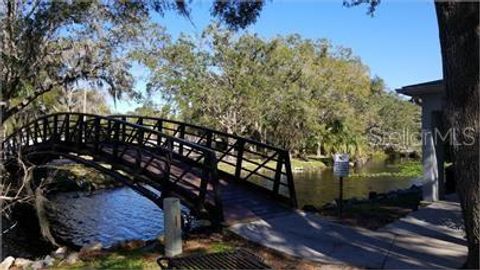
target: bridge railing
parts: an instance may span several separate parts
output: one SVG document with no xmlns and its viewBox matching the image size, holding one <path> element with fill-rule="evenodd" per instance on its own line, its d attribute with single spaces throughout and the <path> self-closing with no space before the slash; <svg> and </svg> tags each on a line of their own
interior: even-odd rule
<svg viewBox="0 0 480 270">
<path fill-rule="evenodd" d="M 203 146 L 214 151 L 218 165 L 218 170 L 221 176 L 225 177 L 248 184 L 253 188 L 257 188 L 281 200 L 294 207 L 297 207 L 297 202 L 292 172 L 290 157 L 288 151 L 250 139 L 196 125 L 173 120 L 152 117 L 148 117 L 132 115 L 113 115 L 112 118 L 141 125 L 168 135 Z M 184 145 L 176 145 L 175 152 L 179 153 L 184 156 L 194 158 L 196 154 L 192 148 Z"/>
<path fill-rule="evenodd" d="M 3 142 L 4 155 L 5 161 L 16 157 L 18 153 L 28 152 L 39 146 L 55 149 L 63 148 L 68 149 L 76 148 L 79 153 L 108 155 L 113 162 L 123 162 L 128 167 L 133 167 L 138 175 L 150 175 L 149 179 L 153 179 L 162 185 L 162 190 L 166 192 L 177 187 L 183 187 L 174 191 L 185 190 L 195 195 L 194 199 L 197 205 L 202 205 L 207 201 L 219 208 L 218 214 L 222 215 L 222 206 L 218 186 L 217 162 L 215 152 L 203 146 L 161 132 L 144 126 L 114 118 L 88 114 L 74 113 L 58 113 L 41 117 L 30 122 L 7 137 Z M 172 163 L 179 160 L 185 162 L 185 167 L 172 169 Z M 177 149 L 187 149 L 196 156 L 194 160 Z M 181 166 L 177 164 L 173 166 Z"/>
</svg>

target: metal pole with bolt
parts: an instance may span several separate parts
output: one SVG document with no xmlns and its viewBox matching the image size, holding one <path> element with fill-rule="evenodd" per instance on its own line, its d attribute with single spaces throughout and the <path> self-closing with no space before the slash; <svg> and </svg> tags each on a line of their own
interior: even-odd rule
<svg viewBox="0 0 480 270">
<path fill-rule="evenodd" d="M 164 236 L 165 256 L 170 258 L 178 255 L 182 253 L 182 235 L 181 216 L 181 212 L 180 199 L 172 197 L 164 198 L 163 204 L 164 208 Z"/>
</svg>

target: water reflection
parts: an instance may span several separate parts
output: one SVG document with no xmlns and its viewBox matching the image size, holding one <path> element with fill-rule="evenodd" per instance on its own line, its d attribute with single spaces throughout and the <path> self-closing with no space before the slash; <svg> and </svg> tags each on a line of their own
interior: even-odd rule
<svg viewBox="0 0 480 270">
<path fill-rule="evenodd" d="M 338 197 L 339 183 L 338 178 L 334 176 L 331 169 L 316 171 L 306 171 L 294 173 L 294 179 L 298 203 L 300 207 L 308 204 L 316 206 L 320 206 L 333 200 Z M 421 184 L 421 180 L 410 177 L 378 176 L 376 177 L 355 177 L 345 178 L 344 183 L 344 198 L 348 199 L 353 197 L 362 198 L 367 197 L 369 192 L 373 191 L 378 192 L 387 192 L 391 190 L 407 188 L 414 184 Z M 378 159 L 370 161 L 359 169 L 355 170 L 356 173 L 365 174 L 365 173 L 398 172 L 399 169 L 397 165 L 406 161 L 402 160 L 387 160 Z"/>
<path fill-rule="evenodd" d="M 153 239 L 163 233 L 163 212 L 152 202 L 129 188 L 124 187 L 106 190 L 98 191 L 91 195 L 84 193 L 75 192 L 61 193 L 53 196 L 50 199 L 53 204 L 53 210 L 51 214 L 52 219 L 56 221 L 54 228 L 55 234 L 64 240 L 79 246 L 95 242 L 100 242 L 105 246 L 110 246 L 120 241 L 135 239 L 148 240 Z"/>
</svg>

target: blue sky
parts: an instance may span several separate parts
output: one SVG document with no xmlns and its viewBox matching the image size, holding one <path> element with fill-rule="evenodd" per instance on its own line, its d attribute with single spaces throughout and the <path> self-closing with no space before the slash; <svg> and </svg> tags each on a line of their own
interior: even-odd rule
<svg viewBox="0 0 480 270">
<path fill-rule="evenodd" d="M 339 45 L 350 48 L 370 68 L 372 76 L 376 74 L 383 78 L 390 90 L 406 85 L 442 78 L 442 69 L 438 29 L 433 1 L 409 0 L 384 0 L 378 7 L 374 17 L 366 15 L 367 6 L 362 6 L 349 8 L 343 7 L 342 0 L 319 1 L 311 0 L 268 0 L 257 22 L 246 30 L 252 33 L 257 33 L 265 38 L 296 33 L 300 34 L 304 37 L 314 39 L 327 38 L 335 45 Z M 209 13 L 211 6 L 211 1 L 195 1 L 190 4 L 192 22 L 173 13 L 167 13 L 164 17 L 154 16 L 153 20 L 164 26 L 170 34 L 174 37 L 183 32 L 195 35 L 200 34 L 206 25 L 210 23 L 212 19 Z M 135 104 L 123 101 L 118 103 L 115 110 L 122 113 L 133 108 Z M 145 82 L 139 81 L 136 86 L 141 91 L 145 86 Z"/>
</svg>

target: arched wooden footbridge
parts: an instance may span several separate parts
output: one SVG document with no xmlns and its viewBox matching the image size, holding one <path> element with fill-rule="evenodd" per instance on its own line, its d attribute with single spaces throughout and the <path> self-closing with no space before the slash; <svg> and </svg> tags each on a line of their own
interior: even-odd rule
<svg viewBox="0 0 480 270">
<path fill-rule="evenodd" d="M 120 115 L 108 116 L 74 113 L 58 113 L 39 118 L 18 129 L 4 140 L 3 145 L 6 167 L 10 170 L 15 170 L 19 154 L 34 164 L 45 164 L 55 159 L 62 158 L 69 159 L 94 168 L 115 178 L 148 198 L 162 207 L 162 197 L 172 195 L 180 198 L 196 215 L 206 217 L 218 224 L 222 222 L 229 224 L 249 219 L 280 214 L 297 205 L 289 155 L 287 151 L 249 139 L 203 127 L 172 120 L 149 117 Z"/>
</svg>

